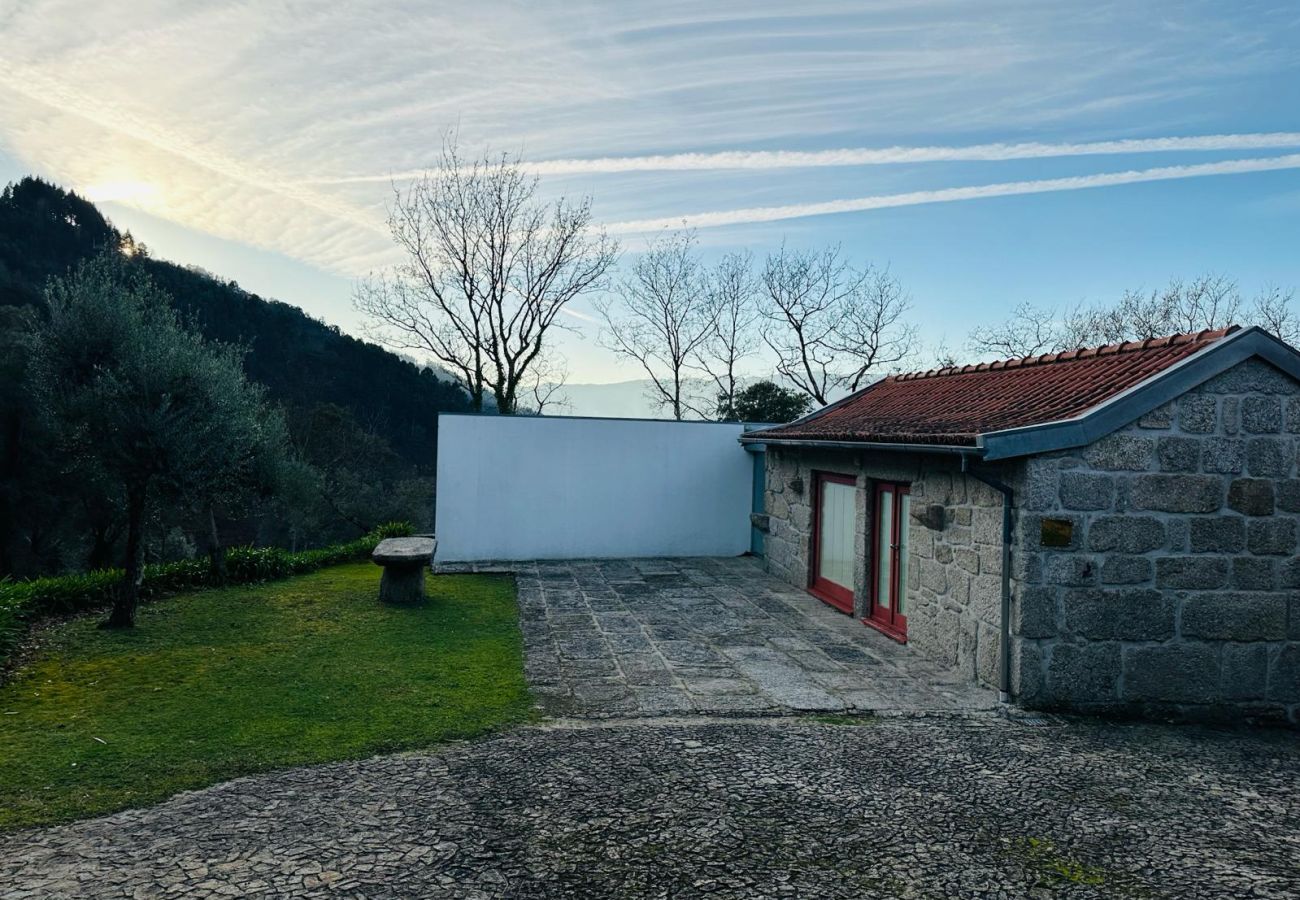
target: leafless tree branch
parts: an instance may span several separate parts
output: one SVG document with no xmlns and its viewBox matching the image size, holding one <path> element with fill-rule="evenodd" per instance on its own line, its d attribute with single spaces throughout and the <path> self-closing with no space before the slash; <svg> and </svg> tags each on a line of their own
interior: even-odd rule
<svg viewBox="0 0 1300 900">
<path fill-rule="evenodd" d="M 543 203 L 537 199 L 537 178 L 526 176 L 515 160 L 505 155 L 465 160 L 458 152 L 454 135 L 446 137 L 438 164 L 404 190 L 395 188 L 388 225 L 406 260 L 392 271 L 375 275 L 359 284 L 353 302 L 369 316 L 379 337 L 392 347 L 427 353 L 463 380 L 474 408 L 481 410 L 489 394 L 503 413 L 515 412 L 524 380 L 543 354 L 547 337 L 563 308 L 575 298 L 601 286 L 618 253 L 617 244 L 592 226 L 590 201 Z"/>
<path fill-rule="evenodd" d="M 621 284 L 621 298 L 604 298 L 595 304 L 606 324 L 600 341 L 607 349 L 637 362 L 649 378 L 650 399 L 670 412 L 677 421 L 692 415 L 704 417 L 702 402 L 690 393 L 690 367 L 703 346 L 712 338 L 717 319 L 695 251 L 695 234 L 690 230 L 661 234 L 650 245 Z"/>
<path fill-rule="evenodd" d="M 1079 305 L 1059 313 L 1054 309 L 1022 303 L 1004 323 L 974 329 L 968 342 L 968 350 L 983 356 L 1018 357 L 1210 329 L 1222 328 L 1232 324 L 1257 324 L 1288 341 L 1300 337 L 1300 320 L 1292 310 L 1293 292 L 1274 287 L 1265 288 L 1248 308 L 1236 282 L 1222 275 L 1208 274 L 1189 281 L 1171 280 L 1165 288 L 1148 292 L 1128 290 L 1113 304 Z"/>
<path fill-rule="evenodd" d="M 714 382 L 717 409 L 733 409 L 739 388 L 739 364 L 758 350 L 761 343 L 756 332 L 756 326 L 760 318 L 758 303 L 761 285 L 754 272 L 752 255 L 747 252 L 726 254 L 706 277 L 706 293 L 713 317 L 713 325 L 708 338 L 696 349 L 695 366 Z"/>
<path fill-rule="evenodd" d="M 571 409 L 571 403 L 564 394 L 569 375 L 567 366 L 562 359 L 543 356 L 533 366 L 527 377 L 529 385 L 530 407 L 537 415 L 542 415 L 549 409 Z"/>
<path fill-rule="evenodd" d="M 777 358 L 777 370 L 784 379 L 820 404 L 827 403 L 831 394 L 838 389 L 856 390 L 876 374 L 909 355 L 915 342 L 915 331 L 904 319 L 910 305 L 898 282 L 888 272 L 869 268 L 857 271 L 843 259 L 838 246 L 818 251 L 793 251 L 783 246 L 779 252 L 768 256 L 761 278 L 764 290 L 762 314 L 769 326 L 763 329 L 763 340 Z"/>
<path fill-rule="evenodd" d="M 1300 320 L 1293 307 L 1294 289 L 1285 290 L 1275 285 L 1268 285 L 1254 298 L 1250 318 L 1252 323 L 1260 326 L 1287 343 L 1294 344 L 1300 339 Z"/>
</svg>

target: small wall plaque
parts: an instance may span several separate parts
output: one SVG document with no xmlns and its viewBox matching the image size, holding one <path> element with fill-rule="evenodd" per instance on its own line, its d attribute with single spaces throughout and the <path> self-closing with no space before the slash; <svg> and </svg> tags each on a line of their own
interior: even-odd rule
<svg viewBox="0 0 1300 900">
<path fill-rule="evenodd" d="M 1073 522 L 1068 519 L 1059 519 L 1043 518 L 1041 522 L 1040 544 L 1045 547 L 1069 547 L 1072 542 Z"/>
</svg>

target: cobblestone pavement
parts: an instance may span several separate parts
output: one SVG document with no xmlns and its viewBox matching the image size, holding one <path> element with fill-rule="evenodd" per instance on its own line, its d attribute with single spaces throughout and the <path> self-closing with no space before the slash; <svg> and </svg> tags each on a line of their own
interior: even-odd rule
<svg viewBox="0 0 1300 900">
<path fill-rule="evenodd" d="M 878 719 L 858 726 L 756 718 L 715 721 L 662 719 L 529 728 L 431 753 L 390 756 L 246 778 L 174 798 L 158 806 L 67 826 L 0 837 L 0 898 L 294 896 L 477 898 L 641 898 L 1102 897 L 1300 897 L 1300 749 L 1293 734 L 1069 722 L 1059 726 L 1030 727 L 1001 720 Z"/>
<path fill-rule="evenodd" d="M 766 573 L 755 558 L 721 558 L 600 560 L 439 566 L 439 571 L 509 571 L 516 574 L 530 685 L 545 711 L 554 715 L 606 716 L 705 713 L 734 715 L 805 711 L 967 713 L 996 707 L 995 694 L 944 668 Z"/>
</svg>

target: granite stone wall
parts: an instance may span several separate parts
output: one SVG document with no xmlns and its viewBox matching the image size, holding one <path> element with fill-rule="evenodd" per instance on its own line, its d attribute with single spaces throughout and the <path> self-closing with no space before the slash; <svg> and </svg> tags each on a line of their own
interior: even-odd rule
<svg viewBox="0 0 1300 900">
<path fill-rule="evenodd" d="M 1261 360 L 1248 360 L 1090 446 L 981 468 L 1016 488 L 1011 564 L 1012 604 L 1011 693 L 1021 705 L 1153 717 L 1300 720 L 1300 383 Z M 1001 556 L 1001 496 L 960 469 L 958 459 L 938 455 L 771 448 L 767 452 L 767 566 L 774 575 L 803 588 L 809 584 L 814 470 L 854 475 L 858 486 L 854 589 L 859 617 L 867 614 L 873 484 L 877 480 L 909 483 L 913 492 L 907 598 L 909 646 L 992 686 L 997 683 Z"/>
<path fill-rule="evenodd" d="M 908 617 L 908 645 L 950 666 L 957 666 L 988 685 L 996 684 L 1001 571 L 1001 495 L 960 471 L 958 460 L 945 456 L 810 450 L 769 446 L 766 454 L 768 534 L 765 541 L 766 566 L 771 573 L 801 588 L 809 585 L 814 471 L 824 471 L 854 476 L 858 487 L 855 535 L 855 616 L 867 616 L 872 539 L 871 507 L 875 481 L 901 482 L 911 485 L 912 505 L 909 538 L 911 552 L 904 609 Z"/>
<path fill-rule="evenodd" d="M 910 535 L 911 596 L 912 612 L 908 621 L 909 643 L 948 666 L 952 666 L 987 685 L 995 687 L 998 681 L 1002 568 L 1002 494 L 959 470 L 957 461 L 931 459 L 928 478 L 913 484 L 913 519 Z M 1005 472 L 997 471 L 990 474 L 1006 478 Z"/>
<path fill-rule="evenodd" d="M 1027 459 L 1014 477 L 1019 487 L 1013 555 L 1012 690 L 1024 705 L 1146 715 L 1202 718 L 1255 716 L 1296 721 L 1300 702 L 1300 483 L 1296 467 L 1300 441 L 1300 384 L 1261 360 L 1249 360 L 1086 448 Z"/>
</svg>

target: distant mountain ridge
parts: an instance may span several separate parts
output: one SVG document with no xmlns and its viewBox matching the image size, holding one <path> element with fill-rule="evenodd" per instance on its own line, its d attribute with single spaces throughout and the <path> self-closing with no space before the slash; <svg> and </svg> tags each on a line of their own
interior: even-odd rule
<svg viewBox="0 0 1300 900">
<path fill-rule="evenodd" d="M 567 384 L 557 393 L 567 403 L 545 410 L 548 415 L 564 415 L 621 418 L 671 419 L 671 415 L 666 407 L 658 405 L 650 399 L 652 383 L 649 379 L 636 379 L 623 382 Z M 717 390 L 711 381 L 698 380 L 692 383 L 692 390 L 698 396 L 711 398 L 706 405 L 711 413 Z M 757 376 L 746 376 L 737 380 L 742 388 L 767 379 Z M 778 384 L 784 384 L 783 379 L 772 377 Z"/>
<path fill-rule="evenodd" d="M 656 404 L 652 398 L 653 383 L 648 379 L 635 379 L 621 382 L 566 384 L 555 395 L 562 400 L 560 405 L 545 410 L 546 414 L 620 418 L 670 419 L 671 415 L 667 407 Z M 711 412 L 717 391 L 712 381 L 698 379 L 691 382 L 689 389 L 694 396 L 709 399 L 700 403 Z M 760 379 L 748 378 L 740 380 L 743 386 Z"/>
<path fill-rule="evenodd" d="M 671 418 L 666 409 L 655 404 L 649 398 L 651 383 L 648 379 L 637 379 L 620 382 L 565 384 L 556 395 L 563 398 L 562 404 L 546 410 L 547 414 L 620 418 Z"/>
<path fill-rule="evenodd" d="M 249 377 L 267 386 L 270 395 L 285 407 L 291 420 L 324 403 L 344 409 L 363 431 L 380 436 L 405 463 L 431 473 L 435 455 L 437 412 L 468 410 L 467 396 L 456 384 L 381 347 L 350 336 L 291 305 L 261 297 L 203 271 L 139 254 L 138 263 L 162 289 L 171 295 L 178 311 L 191 318 L 206 338 L 248 346 L 245 367 Z M 42 290 L 49 277 L 62 274 L 79 261 L 108 248 L 133 248 L 130 236 L 117 231 L 92 204 L 77 195 L 34 177 L 8 185 L 0 196 L 0 304 L 43 306 Z"/>
</svg>

